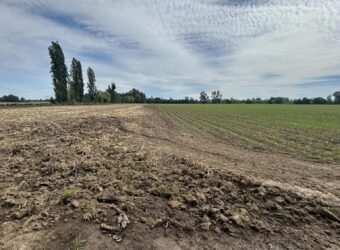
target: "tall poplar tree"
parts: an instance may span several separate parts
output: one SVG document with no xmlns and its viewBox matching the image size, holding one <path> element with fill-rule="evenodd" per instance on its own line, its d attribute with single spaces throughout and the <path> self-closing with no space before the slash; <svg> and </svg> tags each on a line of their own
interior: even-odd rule
<svg viewBox="0 0 340 250">
<path fill-rule="evenodd" d="M 71 64 L 70 72 L 69 87 L 69 98 L 71 102 L 77 101 L 77 89 L 78 89 L 77 85 L 79 81 L 78 79 L 77 68 L 77 60 L 74 58 L 73 57 Z"/>
<path fill-rule="evenodd" d="M 96 97 L 96 88 L 95 84 L 96 80 L 95 78 L 95 74 L 92 68 L 89 67 L 87 70 L 88 82 L 88 89 L 89 97 L 91 102 L 94 102 Z"/>
<path fill-rule="evenodd" d="M 82 71 L 81 62 L 74 58 L 72 60 L 70 74 L 70 84 L 69 82 L 70 88 L 69 86 L 70 92 L 70 101 L 73 101 L 82 102 L 84 97 L 84 87 Z"/>
<path fill-rule="evenodd" d="M 116 92 L 115 89 L 116 91 L 116 86 L 114 82 L 112 82 L 111 85 L 108 86 L 107 92 L 109 93 L 110 97 L 110 101 L 111 103 L 115 103 L 117 100 L 116 96 L 117 96 Z"/>
<path fill-rule="evenodd" d="M 77 61 L 77 70 L 79 79 L 78 90 L 78 101 L 81 102 L 83 101 L 84 97 L 84 84 L 82 70 L 81 62 L 79 61 Z"/>
<path fill-rule="evenodd" d="M 60 103 L 65 102 L 66 102 L 68 98 L 67 87 L 67 76 L 68 78 L 67 68 L 65 62 L 65 58 L 61 47 L 57 41 L 55 42 L 52 41 L 52 45 L 48 48 L 50 59 L 51 57 L 51 67 L 50 71 L 52 76 L 52 80 L 54 88 L 56 102 Z"/>
</svg>

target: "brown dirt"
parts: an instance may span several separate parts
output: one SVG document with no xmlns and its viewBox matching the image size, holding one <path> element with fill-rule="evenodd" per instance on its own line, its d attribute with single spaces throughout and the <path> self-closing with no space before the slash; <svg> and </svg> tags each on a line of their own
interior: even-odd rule
<svg viewBox="0 0 340 250">
<path fill-rule="evenodd" d="M 0 109 L 0 249 L 74 249 L 76 239 L 84 240 L 81 249 L 297 249 L 316 249 L 323 248 L 336 249 L 340 247 L 339 195 L 340 191 L 340 166 L 293 159 L 288 156 L 263 152 L 255 152 L 233 147 L 217 138 L 204 138 L 195 134 L 184 134 L 153 106 L 143 105 L 107 105 L 109 106 L 45 107 Z M 131 222 L 123 233 L 123 242 L 117 243 L 100 229 L 100 224 L 104 223 L 115 226 L 119 212 L 112 205 L 124 211 Z"/>
</svg>

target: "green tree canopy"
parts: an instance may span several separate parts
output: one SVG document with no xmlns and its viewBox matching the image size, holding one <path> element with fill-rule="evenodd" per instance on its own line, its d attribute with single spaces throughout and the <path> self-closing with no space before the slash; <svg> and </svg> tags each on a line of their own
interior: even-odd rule
<svg viewBox="0 0 340 250">
<path fill-rule="evenodd" d="M 68 97 L 67 88 L 67 78 L 68 76 L 67 69 L 63 52 L 61 47 L 58 42 L 52 42 L 52 44 L 48 49 L 51 61 L 51 67 L 50 71 L 52 76 L 52 80 L 54 88 L 56 102 L 60 103 L 65 102 L 66 102 Z"/>
<path fill-rule="evenodd" d="M 222 99 L 222 95 L 218 89 L 217 91 L 213 91 L 211 95 L 212 102 L 215 103 L 220 103 Z"/>
<path fill-rule="evenodd" d="M 94 102 L 96 98 L 96 93 L 97 91 L 95 83 L 95 81 L 96 83 L 95 74 L 92 68 L 89 67 L 87 71 L 88 81 L 88 89 L 89 97 L 91 102 Z"/>
<path fill-rule="evenodd" d="M 200 102 L 203 103 L 208 103 L 209 102 L 209 98 L 208 94 L 203 91 L 200 93 Z"/>
<path fill-rule="evenodd" d="M 115 90 L 116 90 L 116 86 L 114 82 L 112 82 L 108 87 L 107 92 L 109 93 L 110 97 L 110 102 L 112 103 L 116 103 L 117 101 L 117 94 Z"/>
<path fill-rule="evenodd" d="M 339 104 L 340 104 L 340 91 L 338 91 L 333 94 L 333 95 L 335 99 L 334 98 L 334 103 Z"/>
<path fill-rule="evenodd" d="M 0 98 L 0 102 L 18 102 L 20 101 L 19 97 L 11 94 L 9 95 L 5 95 L 1 97 Z M 24 102 L 24 100 L 22 97 L 21 100 L 22 98 Z"/>
<path fill-rule="evenodd" d="M 70 88 L 70 100 L 73 101 L 82 102 L 84 97 L 84 85 L 82 71 L 81 62 L 74 58 L 72 60 L 70 74 L 70 84 L 69 82 Z"/>
<path fill-rule="evenodd" d="M 97 90 L 99 91 L 97 93 L 97 97 L 96 101 L 102 103 L 109 103 L 110 101 L 110 96 L 108 92 L 106 91 Z"/>
</svg>

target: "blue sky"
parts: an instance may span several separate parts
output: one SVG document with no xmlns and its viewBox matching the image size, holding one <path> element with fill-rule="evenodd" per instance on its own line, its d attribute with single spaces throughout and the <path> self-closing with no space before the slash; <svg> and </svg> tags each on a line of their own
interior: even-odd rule
<svg viewBox="0 0 340 250">
<path fill-rule="evenodd" d="M 147 95 L 178 98 L 186 96 L 197 97 L 202 89 L 209 92 L 219 89 L 224 97 L 245 98 L 257 97 L 266 98 L 271 96 L 306 97 L 326 96 L 340 89 L 340 1 L 335 0 L 116 0 L 66 0 L 0 0 L 0 95 L 12 93 L 28 98 L 43 98 L 53 95 L 49 66 L 48 47 L 52 41 L 58 40 L 63 48 L 68 68 L 73 56 L 82 62 L 84 80 L 87 67 L 91 66 L 96 74 L 98 87 L 103 90 L 112 81 L 116 82 L 119 91 L 127 91 L 133 87 L 145 91 Z"/>
</svg>

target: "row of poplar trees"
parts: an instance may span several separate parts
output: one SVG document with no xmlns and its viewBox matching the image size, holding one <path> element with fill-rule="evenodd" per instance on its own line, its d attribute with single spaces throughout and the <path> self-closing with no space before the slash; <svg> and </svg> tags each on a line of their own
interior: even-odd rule
<svg viewBox="0 0 340 250">
<path fill-rule="evenodd" d="M 55 100 L 57 103 L 74 102 L 84 102 L 84 85 L 81 62 L 75 58 L 72 59 L 70 74 L 68 74 L 67 67 L 65 63 L 65 58 L 61 47 L 58 42 L 52 42 L 48 49 L 51 61 L 51 69 L 52 79 L 54 87 L 55 96 Z M 93 70 L 90 66 L 87 70 L 88 81 L 87 85 L 88 89 L 89 101 L 94 102 L 95 101 L 97 89 L 96 88 L 95 81 L 96 83 L 95 74 Z"/>
</svg>

